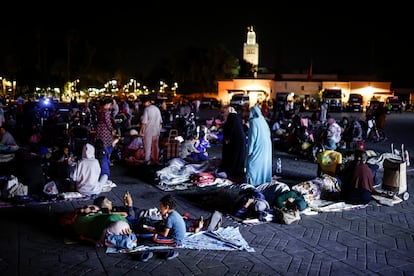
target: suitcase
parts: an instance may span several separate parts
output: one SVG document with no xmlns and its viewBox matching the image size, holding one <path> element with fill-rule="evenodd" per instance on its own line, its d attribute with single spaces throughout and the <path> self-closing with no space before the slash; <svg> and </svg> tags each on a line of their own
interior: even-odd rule
<svg viewBox="0 0 414 276">
<path fill-rule="evenodd" d="M 163 162 L 165 163 L 171 159 L 180 157 L 181 145 L 180 140 L 179 142 L 176 138 L 178 135 L 178 130 L 174 129 L 170 129 L 168 137 L 162 142 L 162 150 Z"/>
<path fill-rule="evenodd" d="M 404 194 L 404 198 L 408 196 L 407 189 L 406 162 L 400 159 L 388 158 L 384 160 L 383 165 L 384 170 L 382 184 L 382 189 L 392 192 L 396 194 Z"/>
</svg>

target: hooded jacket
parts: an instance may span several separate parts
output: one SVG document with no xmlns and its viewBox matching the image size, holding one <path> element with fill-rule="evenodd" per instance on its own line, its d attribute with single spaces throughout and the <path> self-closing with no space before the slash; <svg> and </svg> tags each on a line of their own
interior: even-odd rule
<svg viewBox="0 0 414 276">
<path fill-rule="evenodd" d="M 102 186 L 99 182 L 99 180 L 101 169 L 99 162 L 95 157 L 95 149 L 93 145 L 88 143 L 84 145 L 82 152 L 82 158 L 77 164 L 72 174 L 72 179 L 75 181 L 77 190 L 80 193 L 87 195 L 92 195 L 101 193 L 102 189 Z"/>
<path fill-rule="evenodd" d="M 266 183 L 272 182 L 272 144 L 270 128 L 261 111 L 257 104 L 250 109 L 248 134 L 247 145 L 246 179 L 246 183 L 256 186 Z"/>
</svg>

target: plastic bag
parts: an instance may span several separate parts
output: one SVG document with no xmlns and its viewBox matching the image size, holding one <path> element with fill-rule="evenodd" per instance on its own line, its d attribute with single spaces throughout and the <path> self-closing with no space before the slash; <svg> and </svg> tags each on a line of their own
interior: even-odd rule
<svg viewBox="0 0 414 276">
<path fill-rule="evenodd" d="M 43 192 L 48 195 L 57 195 L 59 193 L 58 190 L 56 183 L 53 181 L 51 181 L 49 182 L 44 185 Z"/>
</svg>

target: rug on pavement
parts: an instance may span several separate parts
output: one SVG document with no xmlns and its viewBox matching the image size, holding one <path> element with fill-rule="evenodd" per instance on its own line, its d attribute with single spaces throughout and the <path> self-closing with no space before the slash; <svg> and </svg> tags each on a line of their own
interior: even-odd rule
<svg viewBox="0 0 414 276">
<path fill-rule="evenodd" d="M 49 197 L 45 195 L 37 195 L 17 196 L 13 198 L 7 199 L 0 199 L 0 208 L 24 207 L 52 204 L 66 202 L 85 201 L 95 198 L 92 196 L 88 196 L 81 194 L 78 192 L 63 192 L 54 197 Z"/>
<path fill-rule="evenodd" d="M 346 203 L 342 201 L 333 201 L 325 200 L 317 199 L 319 200 L 314 200 L 310 205 L 309 203 L 309 208 L 303 212 L 302 213 L 306 215 L 313 214 L 313 213 L 308 211 L 325 212 L 336 212 L 348 210 L 354 210 L 358 209 L 365 208 L 369 205 L 367 204 L 352 204 Z"/>
<path fill-rule="evenodd" d="M 250 247 L 246 240 L 243 237 L 240 232 L 238 227 L 227 226 L 229 227 L 221 227 L 216 231 L 201 231 L 195 234 L 193 233 L 187 232 L 182 246 L 176 247 L 174 248 L 205 250 L 216 250 L 235 251 L 235 250 L 251 252 L 255 252 L 254 248 Z M 105 253 L 129 253 L 148 250 L 158 250 L 171 249 L 171 247 L 169 246 L 152 245 L 142 244 L 131 250 L 119 249 L 108 247 Z"/>
</svg>

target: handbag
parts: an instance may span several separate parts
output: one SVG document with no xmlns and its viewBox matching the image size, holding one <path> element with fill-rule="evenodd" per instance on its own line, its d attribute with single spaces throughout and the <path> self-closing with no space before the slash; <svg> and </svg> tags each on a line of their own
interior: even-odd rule
<svg viewBox="0 0 414 276">
<path fill-rule="evenodd" d="M 279 208 L 275 208 L 273 212 L 274 217 L 274 221 L 279 223 L 288 225 L 296 221 L 299 221 L 301 218 L 300 213 L 301 212 L 297 209 Z"/>
</svg>

